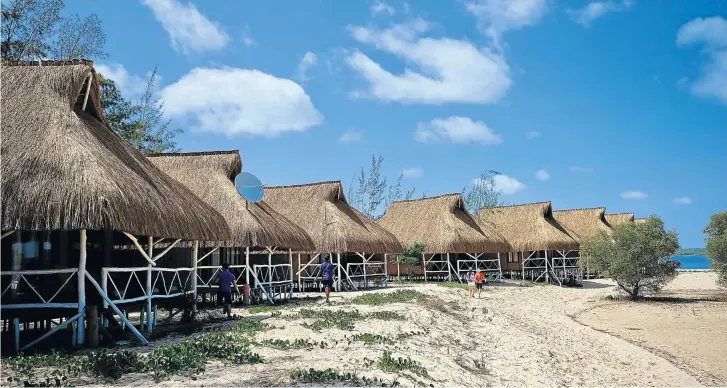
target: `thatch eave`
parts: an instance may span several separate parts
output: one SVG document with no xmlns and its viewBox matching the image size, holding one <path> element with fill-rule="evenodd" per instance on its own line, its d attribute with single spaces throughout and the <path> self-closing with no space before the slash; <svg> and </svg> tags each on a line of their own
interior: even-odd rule
<svg viewBox="0 0 727 388">
<path fill-rule="evenodd" d="M 598 207 L 596 208 L 584 208 L 561 210 L 553 211 L 553 216 L 557 221 L 568 229 L 575 240 L 580 243 L 585 239 L 603 233 L 610 234 L 612 230 L 608 224 L 605 217 L 605 207 Z"/>
</svg>

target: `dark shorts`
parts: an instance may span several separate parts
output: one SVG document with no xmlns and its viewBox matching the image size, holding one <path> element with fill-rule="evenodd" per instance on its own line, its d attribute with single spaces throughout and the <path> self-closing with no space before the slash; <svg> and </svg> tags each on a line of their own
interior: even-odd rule
<svg viewBox="0 0 727 388">
<path fill-rule="evenodd" d="M 333 280 L 331 279 L 329 280 L 322 280 L 322 283 L 325 288 L 332 288 L 333 284 Z"/>
<path fill-rule="evenodd" d="M 484 285 L 484 282 L 480 283 L 476 283 L 476 288 L 478 289 L 482 289 Z"/>
<path fill-rule="evenodd" d="M 232 302 L 231 292 L 218 291 L 218 303 L 221 304 L 231 304 Z"/>
</svg>

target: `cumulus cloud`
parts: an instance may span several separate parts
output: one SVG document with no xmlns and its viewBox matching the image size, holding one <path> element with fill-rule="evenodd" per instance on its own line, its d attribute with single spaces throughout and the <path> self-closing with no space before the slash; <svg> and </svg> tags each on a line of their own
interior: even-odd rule
<svg viewBox="0 0 727 388">
<path fill-rule="evenodd" d="M 421 142 L 438 142 L 447 141 L 458 144 L 471 143 L 479 143 L 483 145 L 493 145 L 500 144 L 504 141 L 501 136 L 497 134 L 484 123 L 479 121 L 474 121 L 470 118 L 457 116 L 450 116 L 452 117 L 434 119 L 429 122 L 422 122 L 418 123 L 415 133 L 415 139 Z"/>
<path fill-rule="evenodd" d="M 382 1 L 374 1 L 373 6 L 372 4 L 371 10 L 372 14 L 377 15 L 383 13 L 385 13 L 389 15 L 394 15 L 395 11 L 393 7 L 386 3 Z"/>
<path fill-rule="evenodd" d="M 541 133 L 537 131 L 533 130 L 534 131 L 529 131 L 526 135 L 527 138 L 530 139 L 536 138 L 541 136 Z"/>
<path fill-rule="evenodd" d="M 510 195 L 518 193 L 526 189 L 526 185 L 514 178 L 503 174 L 498 174 L 493 177 L 494 185 L 494 189 L 498 191 L 504 195 Z M 483 185 L 488 186 L 491 184 L 488 182 L 483 182 L 481 178 L 476 178 L 471 182 L 475 185 Z"/>
<path fill-rule="evenodd" d="M 229 136 L 241 134 L 258 135 L 273 137 L 285 132 L 300 132 L 323 123 L 323 116 L 314 106 L 310 98 L 301 86 L 291 80 L 276 77 L 257 70 L 227 67 L 223 68 L 196 68 L 160 92 L 165 104 L 166 115 L 188 120 L 194 128 L 201 131 L 222 133 Z"/>
<path fill-rule="evenodd" d="M 680 83 L 689 85 L 689 89 L 692 94 L 699 97 L 714 100 L 727 105 L 727 20 L 716 16 L 708 18 L 696 18 L 681 26 L 677 34 L 677 46 L 682 47 L 697 45 L 701 47 L 704 60 L 699 78 L 691 82 L 685 78 L 681 79 Z"/>
<path fill-rule="evenodd" d="M 359 26 L 349 27 L 352 36 L 357 41 L 398 57 L 412 66 L 397 74 L 392 73 L 360 51 L 354 51 L 346 57 L 346 64 L 361 76 L 368 84 L 367 89 L 352 91 L 351 96 L 357 98 L 370 98 L 390 102 L 429 104 L 460 103 L 495 103 L 503 97 L 512 84 L 509 67 L 502 56 L 489 49 L 477 47 L 468 41 L 448 38 L 423 38 L 419 36 L 430 29 L 430 24 L 424 20 L 418 19 L 409 23 L 397 25 L 385 30 Z"/>
<path fill-rule="evenodd" d="M 609 1 L 594 1 L 587 4 L 584 8 L 578 9 L 568 9 L 566 11 L 575 22 L 584 26 L 585 27 L 589 26 L 593 21 L 609 13 L 616 12 L 620 12 L 626 10 L 632 6 L 632 1 L 628 0 L 621 1 L 623 2 Z"/>
<path fill-rule="evenodd" d="M 541 169 L 541 170 L 536 171 L 536 173 L 535 174 L 537 179 L 541 181 L 548 181 L 550 178 L 550 174 L 546 171 Z"/>
<path fill-rule="evenodd" d="M 297 70 L 297 77 L 301 82 L 305 82 L 310 79 L 307 74 L 308 69 L 314 66 L 318 63 L 318 58 L 315 53 L 308 51 L 304 55 L 299 64 Z"/>
<path fill-rule="evenodd" d="M 151 9 L 155 17 L 170 36 L 172 46 L 175 50 L 188 53 L 222 50 L 229 42 L 230 38 L 219 26 L 200 13 L 194 4 L 190 3 L 184 4 L 176 0 L 140 0 Z"/>
<path fill-rule="evenodd" d="M 339 139 L 340 144 L 341 143 L 349 143 L 358 142 L 360 141 L 362 137 L 362 133 L 359 131 L 352 130 L 348 130 L 343 133 Z"/>
<path fill-rule="evenodd" d="M 122 64 L 97 64 L 94 66 L 96 71 L 104 77 L 113 81 L 117 87 L 125 97 L 133 99 L 139 96 L 146 90 L 147 80 L 133 74 L 130 74 Z M 160 77 L 157 74 L 157 83 Z"/>
<path fill-rule="evenodd" d="M 490 38 L 495 47 L 501 48 L 502 35 L 507 31 L 520 29 L 537 23 L 547 11 L 547 0 L 473 0 L 466 2 L 466 9 L 477 19 L 479 28 Z"/>
<path fill-rule="evenodd" d="M 648 198 L 647 194 L 640 191 L 628 191 L 621 193 L 621 198 L 624 199 L 642 200 Z"/>
<path fill-rule="evenodd" d="M 682 205 L 688 205 L 692 203 L 692 201 L 690 197 L 686 196 L 681 196 L 683 197 L 678 197 L 673 199 L 673 203 L 675 204 Z"/>
<path fill-rule="evenodd" d="M 421 177 L 423 174 L 423 169 L 422 169 L 418 167 L 414 167 L 412 168 L 408 168 L 403 170 L 401 173 L 404 177 L 410 178 L 414 178 Z"/>
</svg>

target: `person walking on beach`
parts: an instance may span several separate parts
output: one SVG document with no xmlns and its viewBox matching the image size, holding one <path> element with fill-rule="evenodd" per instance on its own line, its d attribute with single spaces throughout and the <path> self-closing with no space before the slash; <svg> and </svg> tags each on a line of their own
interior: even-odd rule
<svg viewBox="0 0 727 388">
<path fill-rule="evenodd" d="M 478 291 L 478 298 L 481 298 L 481 292 L 482 292 L 485 281 L 485 277 L 483 272 L 482 272 L 478 269 L 475 275 L 474 279 L 476 287 Z"/>
<path fill-rule="evenodd" d="M 469 271 L 466 277 L 467 285 L 468 283 L 469 296 L 474 299 L 475 287 L 475 279 L 473 271 Z"/>
<path fill-rule="evenodd" d="M 231 305 L 232 301 L 231 294 L 231 288 L 233 285 L 237 292 L 238 288 L 235 275 L 230 271 L 228 263 L 223 263 L 222 267 L 222 271 L 217 274 L 217 277 L 219 281 L 219 286 L 218 299 L 219 303 L 223 304 L 223 313 L 226 313 L 228 318 L 231 318 Z"/>
<path fill-rule="evenodd" d="M 327 304 L 329 301 L 330 293 L 333 282 L 333 265 L 329 262 L 329 258 L 324 256 L 323 258 L 323 262 L 321 265 L 321 269 L 322 283 L 325 288 L 326 302 Z"/>
</svg>

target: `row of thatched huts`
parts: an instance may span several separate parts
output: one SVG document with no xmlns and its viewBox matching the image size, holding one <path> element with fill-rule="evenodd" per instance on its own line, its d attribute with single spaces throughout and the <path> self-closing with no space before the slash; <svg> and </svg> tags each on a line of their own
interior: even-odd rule
<svg viewBox="0 0 727 388">
<path fill-rule="evenodd" d="M 2 293 L 0 297 L 4 349 L 21 350 L 52 341 L 54 346 L 113 343 L 130 330 L 141 343 L 163 318 L 172 320 L 215 298 L 215 276 L 223 262 L 229 263 L 243 287 L 243 297 L 271 302 L 319 285 L 321 258 L 328 257 L 334 265 L 337 290 L 355 289 L 386 284 L 393 269 L 401 277 L 401 266 L 389 259 L 416 242 L 425 244 L 421 265 L 405 266 L 405 274 L 429 280 L 458 280 L 467 272 L 480 269 L 496 280 L 506 275 L 560 281 L 580 271 L 577 252 L 581 239 L 619 223 L 633 221 L 633 215 L 605 215 L 605 208 L 553 211 L 549 202 L 483 209 L 470 215 L 461 196 L 456 194 L 393 203 L 381 220 L 373 221 L 348 204 L 339 180 L 291 186 L 266 187 L 264 200 L 256 204 L 245 200 L 235 188 L 235 178 L 244 170 L 239 151 L 224 151 L 144 155 L 115 134 L 104 119 L 98 78 L 90 61 L 48 62 L 2 64 Z"/>
</svg>

